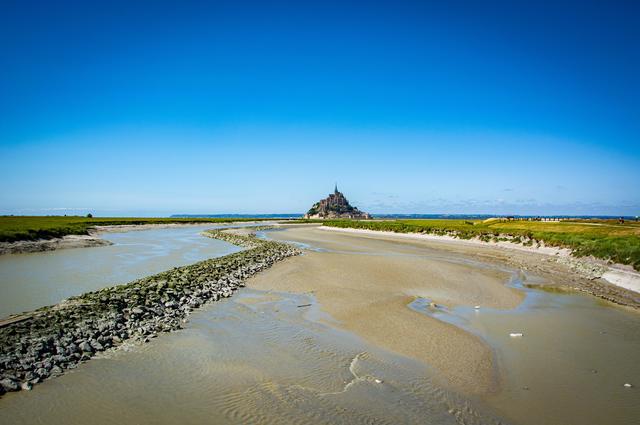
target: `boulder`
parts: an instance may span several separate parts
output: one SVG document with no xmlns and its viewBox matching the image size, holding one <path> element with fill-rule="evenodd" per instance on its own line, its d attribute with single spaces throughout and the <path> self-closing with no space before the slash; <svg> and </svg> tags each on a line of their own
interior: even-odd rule
<svg viewBox="0 0 640 425">
<path fill-rule="evenodd" d="M 5 379 L 0 380 L 0 387 L 1 387 L 6 391 L 18 391 L 20 388 L 17 382 L 13 380 L 8 378 L 3 378 Z"/>
</svg>

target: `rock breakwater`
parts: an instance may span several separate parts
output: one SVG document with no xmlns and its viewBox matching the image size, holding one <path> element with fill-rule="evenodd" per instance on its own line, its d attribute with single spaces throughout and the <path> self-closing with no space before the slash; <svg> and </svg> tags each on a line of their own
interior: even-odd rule
<svg viewBox="0 0 640 425">
<path fill-rule="evenodd" d="M 243 286 L 245 279 L 281 260 L 302 253 L 299 249 L 288 244 L 258 239 L 255 234 L 241 235 L 218 230 L 210 230 L 202 234 L 209 237 L 220 239 L 248 249 L 237 253 L 173 269 L 128 283 L 77 296 L 56 305 L 47 307 L 3 321 L 0 326 L 0 393 L 28 389 L 48 378 L 60 375 L 103 351 L 116 348 L 127 341 L 148 342 L 160 332 L 168 332 L 179 329 L 191 311 L 208 302 L 231 296 L 234 290 Z"/>
</svg>

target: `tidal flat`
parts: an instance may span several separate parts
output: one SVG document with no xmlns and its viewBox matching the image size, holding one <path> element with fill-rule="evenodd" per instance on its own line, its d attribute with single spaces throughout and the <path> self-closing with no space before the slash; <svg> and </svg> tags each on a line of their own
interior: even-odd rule
<svg viewBox="0 0 640 425">
<path fill-rule="evenodd" d="M 640 381 L 640 367 L 632 360 L 640 358 L 639 313 L 579 293 L 557 294 L 524 287 L 554 278 L 561 281 L 566 275 L 560 270 L 541 277 L 523 271 L 515 264 L 537 264 L 539 256 L 514 252 L 519 261 L 505 261 L 504 253 L 485 248 L 442 245 L 438 243 L 325 232 L 313 226 L 289 226 L 283 230 L 258 233 L 262 238 L 289 242 L 304 248 L 304 254 L 280 262 L 244 281 L 247 286 L 230 298 L 207 305 L 193 312 L 181 331 L 159 334 L 147 344 L 133 344 L 102 354 L 58 378 L 46 380 L 29 391 L 6 394 L 0 402 L 0 422 L 5 423 L 223 423 L 385 423 L 482 424 L 633 423 L 640 414 L 637 387 L 625 388 L 623 383 Z M 510 338 L 510 332 L 523 332 L 519 339 Z"/>
<path fill-rule="evenodd" d="M 311 249 L 304 255 L 277 265 L 267 273 L 255 276 L 247 283 L 252 288 L 298 292 L 313 291 L 323 311 L 328 313 L 339 327 L 360 336 L 370 343 L 429 365 L 444 387 L 480 400 L 509 422 L 524 424 L 587 423 L 594 424 L 633 424 L 640 415 L 640 397 L 633 383 L 640 382 L 640 315 L 637 309 L 624 307 L 574 291 L 553 294 L 535 287 L 566 287 L 564 279 L 576 279 L 561 264 L 544 262 L 542 255 L 471 246 L 380 236 L 325 232 L 316 227 L 301 227 L 270 234 L 274 239 L 295 241 Z"/>
</svg>

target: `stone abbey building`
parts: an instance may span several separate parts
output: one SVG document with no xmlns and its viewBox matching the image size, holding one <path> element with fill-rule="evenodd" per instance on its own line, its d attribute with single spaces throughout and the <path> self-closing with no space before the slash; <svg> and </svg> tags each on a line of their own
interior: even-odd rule
<svg viewBox="0 0 640 425">
<path fill-rule="evenodd" d="M 361 219 L 372 219 L 371 215 L 365 212 L 360 211 L 355 207 L 351 206 L 343 194 L 339 192 L 336 184 L 334 192 L 327 197 L 314 204 L 309 211 L 305 214 L 304 218 L 311 219 L 325 219 L 338 218 Z"/>
</svg>

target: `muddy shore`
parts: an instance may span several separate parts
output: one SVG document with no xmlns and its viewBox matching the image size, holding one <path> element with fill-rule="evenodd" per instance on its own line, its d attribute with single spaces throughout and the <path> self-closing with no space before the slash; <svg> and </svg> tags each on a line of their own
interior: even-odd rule
<svg viewBox="0 0 640 425">
<path fill-rule="evenodd" d="M 575 258 L 568 249 L 541 246 L 529 247 L 509 242 L 486 242 L 478 240 L 464 240 L 446 236 L 419 234 L 409 234 L 357 229 L 323 227 L 318 228 L 324 231 L 331 232 L 356 234 L 366 238 L 385 238 L 389 240 L 400 240 L 421 241 L 439 249 L 470 254 L 500 262 L 547 277 L 561 275 L 564 289 L 582 291 L 618 304 L 631 307 L 636 309 L 640 308 L 640 274 L 629 266 L 617 264 L 608 264 L 601 260 L 589 257 Z M 538 286 L 546 286 L 553 279 L 546 279 L 547 283 L 542 283 Z M 552 285 L 558 287 L 557 283 Z"/>
<path fill-rule="evenodd" d="M 206 236 L 224 240 L 247 249 L 241 252 L 177 268 L 129 283 L 77 296 L 59 304 L 5 319 L 0 322 L 0 392 L 26 390 L 48 378 L 58 376 L 102 351 L 116 348 L 127 342 L 147 342 L 159 333 L 179 329 L 190 311 L 208 302 L 231 296 L 234 290 L 244 285 L 245 279 L 283 259 L 301 253 L 298 249 L 286 244 L 261 240 L 254 237 L 216 230 L 204 232 Z"/>
<path fill-rule="evenodd" d="M 0 242 L 0 255 L 50 251 L 61 249 L 78 248 L 105 246 L 111 245 L 111 242 L 102 239 L 95 235 L 68 235 L 61 238 L 47 239 L 43 239 L 32 241 Z"/>
<path fill-rule="evenodd" d="M 598 280 L 590 280 L 577 273 L 565 256 L 552 257 L 545 253 L 433 240 L 420 240 L 384 234 L 353 234 L 327 231 L 316 226 L 282 226 L 290 229 L 285 232 L 271 232 L 269 237 L 319 247 L 326 252 L 308 250 L 304 256 L 274 266 L 270 272 L 252 277 L 248 283 L 259 289 L 298 293 L 313 292 L 325 311 L 344 328 L 379 346 L 433 366 L 440 371 L 447 382 L 470 393 L 490 393 L 497 388 L 499 380 L 490 349 L 476 337 L 454 326 L 432 319 L 406 308 L 416 297 L 428 298 L 435 304 L 451 308 L 461 305 L 479 305 L 496 309 L 513 309 L 523 300 L 523 293 L 505 285 L 510 273 L 479 268 L 477 264 L 404 256 L 416 247 L 433 249 L 437 252 L 462 255 L 489 263 L 502 264 L 541 276 L 544 280 L 524 283 L 531 286 L 558 285 L 552 282 L 562 281 L 563 289 L 586 291 L 636 309 L 640 306 L 637 294 Z M 99 352 L 129 339 L 147 341 L 158 332 L 177 329 L 189 311 L 207 301 L 230 295 L 245 279 L 287 257 L 301 252 L 289 245 L 256 239 L 251 232 L 264 227 L 223 231 L 207 231 L 207 235 L 249 248 L 243 252 L 179 268 L 124 285 L 75 297 L 65 303 L 0 322 L 0 364 L 7 373 L 2 376 L 6 389 L 28 388 L 52 375 L 56 375 Z M 388 241 L 393 241 L 400 256 L 388 251 Z M 74 335 L 67 338 L 61 328 L 73 328 Z M 341 255 L 345 253 L 369 252 L 375 255 Z"/>
<path fill-rule="evenodd" d="M 52 377 L 77 365 L 71 362 L 66 369 L 55 363 L 62 348 L 82 345 L 91 352 L 79 350 L 80 362 L 99 352 L 93 341 L 106 350 L 105 361 L 90 362 L 77 371 L 38 387 L 34 393 L 7 395 L 5 417 L 18 416 L 33 407 L 44 423 L 66 423 L 80 413 L 98 423 L 112 423 L 117 416 L 125 422 L 141 421 L 198 423 L 217 417 L 217 423 L 264 422 L 267 417 L 276 423 L 306 419 L 305 423 L 331 423 L 332 415 L 306 418 L 304 412 L 344 412 L 394 418 L 396 423 L 420 423 L 431 414 L 425 404 L 419 404 L 414 421 L 400 420 L 413 401 L 449 406 L 442 411 L 451 417 L 465 411 L 464 421 L 432 420 L 437 423 L 518 423 L 529 425 L 568 423 L 631 423 L 637 409 L 635 388 L 623 388 L 623 382 L 638 383 L 638 370 L 632 361 L 639 351 L 636 312 L 581 294 L 561 294 L 530 290 L 523 286 L 572 286 L 570 279 L 582 280 L 569 266 L 547 255 L 489 247 L 373 235 L 327 232 L 315 226 L 297 225 L 259 235 L 256 243 L 290 242 L 304 248 L 303 255 L 287 259 L 241 282 L 207 277 L 204 283 L 198 278 L 218 273 L 207 266 L 180 274 L 196 265 L 173 269 L 171 276 L 128 293 L 122 320 L 125 327 L 106 328 L 106 337 L 92 324 L 94 307 L 75 312 L 90 321 L 88 332 L 77 328 L 70 341 L 53 334 L 54 345 L 39 337 L 33 325 L 23 339 L 35 349 L 17 345 L 11 352 L 27 363 L 36 350 L 44 351 L 42 365 L 53 364 Z M 165 334 L 155 327 L 156 320 L 171 329 L 174 318 L 179 326 L 197 303 L 207 301 L 200 291 L 228 291 L 245 284 L 249 287 L 229 300 L 198 310 L 184 331 Z M 240 228 L 224 231 L 222 237 L 234 243 L 253 242 L 252 229 Z M 215 260 L 226 270 L 235 270 L 242 261 L 226 262 L 253 250 L 249 245 L 245 251 Z M 479 420 L 478 412 L 491 413 L 495 407 L 500 421 Z M 100 394 L 101 385 L 118 389 L 113 399 Z M 32 383 L 19 382 L 13 373 L 6 384 L 28 388 Z M 334 343 L 346 344 L 344 357 L 331 348 Z M 16 423 L 33 423 L 33 417 L 26 412 Z M 175 294 L 165 289 L 163 281 L 175 281 Z M 373 359 L 387 359 L 373 368 L 362 370 Z M 54 314 L 40 321 L 43 327 L 55 322 Z M 511 331 L 524 331 L 524 338 L 509 338 Z M 302 329 L 309 326 L 319 331 L 313 336 Z M 129 404 L 131 398 L 144 400 L 143 404 Z M 303 364 L 293 365 L 300 356 L 307 359 Z M 285 326 L 293 321 L 304 328 Z M 12 326 L 19 330 L 20 316 Z"/>
<path fill-rule="evenodd" d="M 522 292 L 507 285 L 513 276 L 506 271 L 489 270 L 467 262 L 465 258 L 510 269 L 527 271 L 543 279 L 524 280 L 523 284 L 533 286 L 556 285 L 563 281 L 563 287 L 587 291 L 591 284 L 602 297 L 609 296 L 620 303 L 637 309 L 640 305 L 635 293 L 601 282 L 593 282 L 578 275 L 566 264 L 548 260 L 548 256 L 530 252 L 506 250 L 488 247 L 399 238 L 394 235 L 369 235 L 324 231 L 317 227 L 291 228 L 284 232 L 270 232 L 270 238 L 293 241 L 309 248 L 304 255 L 274 266 L 269 272 L 250 278 L 247 285 L 256 289 L 298 293 L 312 292 L 323 310 L 336 320 L 337 326 L 354 333 L 375 345 L 423 362 L 435 368 L 446 383 L 467 394 L 490 394 L 499 388 L 500 376 L 490 348 L 478 338 L 457 327 L 415 312 L 406 307 L 417 297 L 429 299 L 433 304 L 451 308 L 466 306 L 507 310 L 517 307 L 525 296 Z"/>
<path fill-rule="evenodd" d="M 411 254 L 415 252 L 410 245 L 403 244 L 393 247 L 383 241 L 322 231 L 315 227 L 291 228 L 284 232 L 271 232 L 269 237 L 279 240 L 287 240 L 319 247 L 320 251 L 307 250 L 304 255 L 275 266 L 269 272 L 249 279 L 246 286 L 262 290 L 299 293 L 312 292 L 323 310 L 336 320 L 338 326 L 356 334 L 374 345 L 425 363 L 436 369 L 447 383 L 466 393 L 481 394 L 496 391 L 499 379 L 493 362 L 491 349 L 478 338 L 454 326 L 427 317 L 409 309 L 407 305 L 417 296 L 430 298 L 434 303 L 452 307 L 458 305 L 482 305 L 500 309 L 514 308 L 524 299 L 521 293 L 504 285 L 510 275 L 499 271 L 482 269 L 463 262 L 453 263 Z"/>
</svg>

